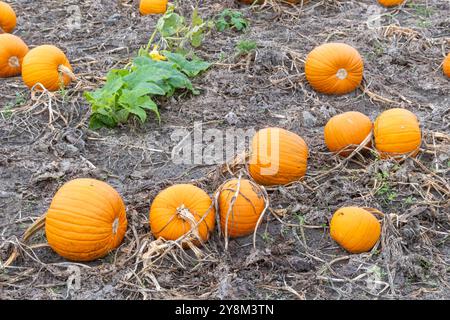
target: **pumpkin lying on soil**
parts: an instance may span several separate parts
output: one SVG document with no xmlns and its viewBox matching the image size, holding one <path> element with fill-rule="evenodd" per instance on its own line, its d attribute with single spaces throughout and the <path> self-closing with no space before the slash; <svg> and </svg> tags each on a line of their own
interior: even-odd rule
<svg viewBox="0 0 450 320">
<path fill-rule="evenodd" d="M 354 91 L 360 84 L 363 78 L 364 63 L 360 55 L 357 50 L 349 45 L 342 43 L 327 43 L 313 49 L 307 56 L 305 64 L 305 74 L 308 81 L 313 88 L 320 93 L 331 94 L 345 94 Z"/>
<path fill-rule="evenodd" d="M 273 185 L 284 185 L 298 180 L 304 176 L 307 170 L 308 148 L 305 142 L 301 137 L 294 133 L 280 128 L 266 128 L 257 132 L 252 140 L 248 168 L 251 177 L 259 184 L 268 186 Z"/>
<path fill-rule="evenodd" d="M 151 231 L 156 239 L 161 237 L 166 240 L 177 240 L 184 236 L 189 232 L 191 232 L 190 240 L 197 245 L 207 241 L 215 225 L 215 210 L 211 199 L 205 191 L 191 184 L 177 184 L 169 187 L 158 194 L 153 201 L 150 210 L 149 218 Z"/>
<path fill-rule="evenodd" d="M 324 129 L 324 137 L 326 145 L 331 152 L 339 153 L 340 156 L 349 156 L 358 144 L 359 145 L 368 137 L 372 130 L 372 122 L 367 116 L 359 112 L 349 111 L 332 117 L 327 123 Z M 370 145 L 370 139 L 366 145 L 366 146 Z"/>
<path fill-rule="evenodd" d="M 22 71 L 22 77 L 24 82 L 30 89 L 34 87 L 39 90 L 43 88 L 37 86 L 38 83 L 50 91 L 56 91 L 67 86 L 75 77 L 73 73 L 72 68 L 65 54 L 58 48 L 52 45 L 42 45 L 30 50 L 23 60 Z"/>
<path fill-rule="evenodd" d="M 0 77 L 3 78 L 15 76 L 20 75 L 21 73 L 23 59 L 29 50 L 26 44 L 18 37 L 14 35 L 8 34 L 0 34 Z"/>
<path fill-rule="evenodd" d="M 221 229 L 222 234 L 232 238 L 245 236 L 254 232 L 258 221 L 264 210 L 266 204 L 261 187 L 250 181 L 245 179 L 233 179 L 223 184 L 219 190 L 218 204 L 220 217 Z"/>
<path fill-rule="evenodd" d="M 330 223 L 330 234 L 333 239 L 346 250 L 352 253 L 357 253 L 366 252 L 372 249 L 380 237 L 381 231 L 381 225 L 374 215 L 366 209 L 357 207 L 345 207 L 336 211 L 333 216 Z"/>
<path fill-rule="evenodd" d="M 116 190 L 106 183 L 93 179 L 83 178 L 69 181 L 60 188 L 55 195 L 46 214 L 45 225 L 46 237 L 51 248 L 64 258 L 74 261 L 90 261 L 103 257 L 120 245 L 123 240 L 127 227 L 127 220 L 124 202 Z"/>
<path fill-rule="evenodd" d="M 399 108 L 395 108 L 382 112 L 377 118 L 374 124 L 374 136 L 375 146 L 383 158 L 400 158 L 406 155 L 414 156 L 418 153 L 421 142 L 421 129 L 417 117 L 411 112 L 405 109 Z"/>
</svg>

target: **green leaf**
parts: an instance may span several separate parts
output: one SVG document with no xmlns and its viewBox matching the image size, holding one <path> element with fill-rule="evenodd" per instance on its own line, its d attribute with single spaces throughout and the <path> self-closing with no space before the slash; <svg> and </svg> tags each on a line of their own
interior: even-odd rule
<svg viewBox="0 0 450 320">
<path fill-rule="evenodd" d="M 89 127 L 94 130 L 97 130 L 103 127 L 113 128 L 113 127 L 117 126 L 117 122 L 112 116 L 100 114 L 99 113 L 95 113 L 91 115 L 91 116 L 89 124 Z"/>
<path fill-rule="evenodd" d="M 185 74 L 190 77 L 195 77 L 200 73 L 208 69 L 212 65 L 205 61 L 198 59 L 194 59 L 190 61 L 186 59 L 186 57 L 180 54 L 167 51 L 163 51 L 163 53 L 168 59 L 168 61 L 172 62 Z"/>
<path fill-rule="evenodd" d="M 227 29 L 234 28 L 239 31 L 242 31 L 248 27 L 248 22 L 243 16 L 242 12 L 232 10 L 228 9 L 224 9 L 220 14 L 216 20 L 216 29 L 221 32 Z"/>
<path fill-rule="evenodd" d="M 146 82 L 148 83 L 141 83 L 136 86 L 133 90 L 134 91 L 136 95 L 141 96 L 150 94 L 153 95 L 165 95 L 166 91 L 155 83 L 151 82 Z"/>
<path fill-rule="evenodd" d="M 145 110 L 138 106 L 133 106 L 132 108 L 128 109 L 131 114 L 137 115 L 141 122 L 143 123 L 145 122 L 147 118 L 147 114 L 146 114 Z"/>
<path fill-rule="evenodd" d="M 128 120 L 130 112 L 126 109 L 121 109 L 116 112 L 117 121 L 120 123 L 126 123 Z"/>
<path fill-rule="evenodd" d="M 190 31 L 189 36 L 190 42 L 191 40 L 191 45 L 196 48 L 201 46 L 202 42 L 203 42 L 204 36 L 203 29 L 199 28 L 201 27 L 196 26 L 195 28 Z"/>
<path fill-rule="evenodd" d="M 163 37 L 169 37 L 175 35 L 181 31 L 181 30 L 184 26 L 184 18 L 181 16 L 173 12 L 169 13 L 167 13 L 158 20 L 156 27 L 160 33 Z"/>
<path fill-rule="evenodd" d="M 198 26 L 202 25 L 204 21 L 201 16 L 200 16 L 198 12 L 198 8 L 195 8 L 192 13 L 192 19 L 191 17 L 192 23 L 191 21 L 192 26 Z"/>
</svg>

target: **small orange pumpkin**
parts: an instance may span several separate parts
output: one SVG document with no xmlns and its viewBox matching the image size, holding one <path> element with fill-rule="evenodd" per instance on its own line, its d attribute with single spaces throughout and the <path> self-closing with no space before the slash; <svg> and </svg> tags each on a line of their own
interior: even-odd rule
<svg viewBox="0 0 450 320">
<path fill-rule="evenodd" d="M 358 51 L 349 45 L 342 43 L 327 43 L 317 47 L 308 54 L 305 64 L 305 74 L 308 81 L 313 88 L 320 93 L 331 94 L 346 94 L 356 89 L 360 84 L 363 77 L 364 63 Z"/>
<path fill-rule="evenodd" d="M 349 111 L 332 117 L 327 123 L 324 129 L 324 136 L 326 145 L 331 152 L 339 153 L 342 156 L 348 156 L 354 150 L 356 146 L 362 143 L 372 130 L 372 122 L 367 116 L 359 112 Z"/>
<path fill-rule="evenodd" d="M 142 15 L 159 14 L 164 14 L 167 10 L 168 0 L 141 0 L 139 10 L 140 8 L 140 12 Z"/>
<path fill-rule="evenodd" d="M 19 75 L 21 73 L 22 63 L 24 57 L 27 53 L 29 49 L 25 43 L 18 37 L 14 35 L 10 34 L 0 34 L 0 77 L 3 78 L 15 76 Z"/>
<path fill-rule="evenodd" d="M 121 197 L 116 190 L 106 183 L 95 179 L 83 178 L 69 181 L 60 188 L 55 195 L 46 214 L 45 230 L 48 243 L 53 250 L 64 258 L 74 261 L 91 261 L 103 257 L 120 245 L 123 240 L 127 227 L 125 207 Z"/>
<path fill-rule="evenodd" d="M 443 65 L 443 71 L 446 76 L 450 78 L 450 53 L 449 53 L 444 60 Z"/>
<path fill-rule="evenodd" d="M 215 210 L 211 199 L 206 192 L 196 186 L 189 184 L 178 184 L 167 188 L 159 193 L 155 198 L 151 206 L 149 219 L 151 230 L 156 239 L 161 237 L 167 240 L 176 240 L 188 233 L 195 226 L 196 226 L 192 233 L 195 237 L 193 242 L 198 245 L 200 239 L 203 243 L 208 240 L 210 234 L 213 230 L 215 225 Z"/>
<path fill-rule="evenodd" d="M 372 213 L 362 208 L 356 207 L 345 207 L 336 211 L 333 216 L 330 223 L 330 232 L 332 239 L 333 239 L 346 250 L 352 253 L 358 253 L 370 251 L 378 240 L 381 233 L 381 227 L 379 222 Z"/>
<path fill-rule="evenodd" d="M 219 208 L 221 227 L 222 233 L 232 238 L 244 236 L 248 235 L 254 232 L 259 218 L 265 207 L 265 202 L 261 188 L 261 187 L 250 181 L 245 179 L 233 179 L 223 184 L 219 190 L 218 204 Z M 239 182 L 239 192 L 234 201 L 238 186 Z"/>
<path fill-rule="evenodd" d="M 401 4 L 406 0 L 378 0 L 378 2 L 382 5 L 386 7 L 391 7 L 396 6 Z"/>
<path fill-rule="evenodd" d="M 43 45 L 33 49 L 28 52 L 23 61 L 22 70 L 22 76 L 25 83 L 30 89 L 39 83 L 45 87 L 48 91 L 56 91 L 68 85 L 75 77 L 73 74 L 72 68 L 65 54 L 58 48 L 52 45 Z M 37 89 L 41 89 L 38 86 Z"/>
<path fill-rule="evenodd" d="M 16 22 L 17 18 L 15 12 L 12 7 L 8 4 L 2 1 L 0 1 L 0 33 L 10 33 L 14 30 L 16 26 Z"/>
<path fill-rule="evenodd" d="M 418 153 L 421 142 L 421 129 L 417 117 L 411 112 L 405 109 L 398 108 L 394 108 L 383 112 L 377 118 L 374 124 L 374 136 L 375 146 L 383 158 L 392 157 L 394 158 L 409 154 L 414 156 Z"/>
<path fill-rule="evenodd" d="M 257 132 L 253 137 L 248 165 L 248 169 L 251 176 L 257 183 L 268 186 L 273 185 L 284 185 L 298 180 L 304 176 L 307 170 L 308 148 L 305 142 L 301 137 L 294 133 L 280 128 L 266 128 Z"/>
</svg>

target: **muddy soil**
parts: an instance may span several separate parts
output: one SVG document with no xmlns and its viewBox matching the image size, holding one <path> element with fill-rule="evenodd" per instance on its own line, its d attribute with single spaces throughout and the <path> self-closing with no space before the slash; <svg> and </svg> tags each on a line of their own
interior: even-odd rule
<svg viewBox="0 0 450 320">
<path fill-rule="evenodd" d="M 373 0 L 351 1 L 311 1 L 303 6 L 277 5 L 250 8 L 232 1 L 201 0 L 200 12 L 204 17 L 213 18 L 225 8 L 240 9 L 251 24 L 244 34 L 233 30 L 223 32 L 211 31 L 197 54 L 215 65 L 193 82 L 202 94 L 195 96 L 181 92 L 172 98 L 160 100 L 161 124 L 151 115 L 145 125 L 134 121 L 112 130 L 88 130 L 89 107 L 82 95 L 84 91 L 100 87 L 108 70 L 126 65 L 139 48 L 147 43 L 157 21 L 155 16 L 140 17 L 137 1 L 97 1 L 16 0 L 13 6 L 19 14 L 16 33 L 31 47 L 53 43 L 65 51 L 80 79 L 65 92 L 49 97 L 33 97 L 19 78 L 0 79 L 0 120 L 0 262 L 5 262 L 15 246 L 21 254 L 10 268 L 0 267 L 0 299 L 165 299 L 169 298 L 210 299 L 450 299 L 449 273 L 450 253 L 449 166 L 450 80 L 443 76 L 440 66 L 445 53 L 450 51 L 450 3 L 446 0 L 410 1 L 400 8 L 384 9 Z M 147 225 L 150 202 L 165 187 L 177 183 L 194 183 L 211 194 L 231 175 L 219 171 L 220 165 L 199 164 L 183 165 L 173 163 L 170 154 L 179 141 L 170 137 L 177 130 L 193 131 L 200 123 L 204 128 L 256 130 L 269 126 L 278 126 L 295 132 L 305 139 L 311 152 L 306 179 L 291 186 L 269 189 L 272 213 L 267 215 L 258 231 L 256 249 L 252 244 L 252 236 L 230 241 L 228 251 L 224 250 L 224 240 L 215 232 L 199 259 L 190 251 L 176 251 L 144 271 L 138 252 L 144 243 L 154 240 Z M 27 245 L 20 241 L 22 234 L 35 219 L 44 213 L 57 189 L 65 182 L 78 177 L 90 177 L 107 181 L 120 192 L 127 206 L 129 228 L 122 247 L 97 262 L 79 264 L 71 263 L 56 255 L 45 243 L 45 235 L 40 231 Z M 329 154 L 323 142 L 323 128 L 329 118 L 338 113 L 351 110 L 363 112 L 373 120 L 382 111 L 393 107 L 404 107 L 418 115 L 424 134 L 424 141 L 418 158 L 399 163 L 368 156 L 351 160 L 337 167 L 342 160 Z M 302 61 L 316 45 L 331 41 L 346 42 L 359 50 L 365 61 L 364 90 L 337 97 L 318 94 L 305 81 Z M 380 209 L 384 214 L 382 240 L 371 253 L 349 255 L 329 237 L 328 224 L 334 210 L 346 205 L 358 205 Z M 236 58 L 236 45 L 243 40 L 257 41 L 256 52 Z M 196 1 L 182 0 L 177 2 L 181 13 L 188 14 Z M 73 29 L 73 12 L 81 13 L 81 25 Z M 56 118 L 49 119 L 49 98 Z M 381 14 L 381 19 L 374 22 L 373 16 Z"/>
</svg>

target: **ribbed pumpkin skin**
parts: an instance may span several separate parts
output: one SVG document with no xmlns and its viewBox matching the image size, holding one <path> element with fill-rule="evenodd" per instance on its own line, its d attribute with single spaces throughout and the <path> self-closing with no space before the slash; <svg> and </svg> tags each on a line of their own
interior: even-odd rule
<svg viewBox="0 0 450 320">
<path fill-rule="evenodd" d="M 444 60 L 443 65 L 443 71 L 446 76 L 450 78 L 450 53 L 449 53 Z"/>
<path fill-rule="evenodd" d="M 273 185 L 284 185 L 298 180 L 304 176 L 307 170 L 308 148 L 305 142 L 301 137 L 294 133 L 280 128 L 266 128 L 257 132 L 253 138 L 248 166 L 249 172 L 253 179 L 259 184 L 268 186 Z"/>
<path fill-rule="evenodd" d="M 336 211 L 333 216 L 330 223 L 330 232 L 332 239 L 333 239 L 346 250 L 352 253 L 358 253 L 370 251 L 378 240 L 381 233 L 381 228 L 380 224 L 373 214 L 363 208 L 355 207 L 345 207 Z"/>
<path fill-rule="evenodd" d="M 123 240 L 127 227 L 125 206 L 118 192 L 105 182 L 87 178 L 71 180 L 58 190 L 53 199 L 47 212 L 45 225 L 46 237 L 51 248 L 62 257 L 74 261 L 91 261 L 103 257 L 120 245 Z"/>
<path fill-rule="evenodd" d="M 313 49 L 306 58 L 305 67 L 305 74 L 308 81 L 313 88 L 320 93 L 331 94 L 346 94 L 356 89 L 362 81 L 364 66 L 363 60 L 357 50 L 347 44 L 341 43 L 327 43 Z"/>
<path fill-rule="evenodd" d="M 411 112 L 405 109 L 398 108 L 394 108 L 383 112 L 377 118 L 374 124 L 374 134 L 375 146 L 383 158 L 396 157 L 411 153 L 412 155 L 416 155 L 421 144 L 421 131 L 417 117 Z"/>
<path fill-rule="evenodd" d="M 265 207 L 265 202 L 261 189 L 250 182 L 249 180 L 241 179 L 239 189 L 239 193 L 229 214 L 228 213 L 233 197 L 237 191 L 238 179 L 234 179 L 227 182 L 221 187 L 218 202 L 219 200 L 219 205 L 221 228 L 222 233 L 225 235 L 225 231 L 226 225 L 228 225 L 227 234 L 230 238 L 245 236 L 253 233 L 255 229 L 258 220 Z M 227 221 L 227 214 L 228 216 L 228 224 Z"/>
<path fill-rule="evenodd" d="M 378 2 L 382 5 L 386 7 L 391 7 L 396 6 L 401 4 L 406 0 L 378 0 Z"/>
<path fill-rule="evenodd" d="M 215 224 L 215 211 L 211 199 L 206 192 L 196 186 L 188 184 L 178 184 L 167 188 L 159 193 L 155 198 L 151 206 L 149 219 L 151 231 L 156 238 L 162 237 L 166 240 L 177 240 L 191 230 L 191 223 L 183 218 L 179 214 L 179 209 L 184 208 L 188 209 L 197 222 L 206 214 L 206 216 L 198 226 L 198 234 L 203 241 L 207 241 L 211 232 L 213 231 Z"/>
<path fill-rule="evenodd" d="M 28 52 L 23 61 L 22 70 L 22 76 L 25 83 L 30 89 L 39 82 L 49 91 L 58 91 L 61 87 L 61 79 L 65 87 L 71 82 L 71 78 L 65 74 L 61 74 L 58 69 L 61 64 L 72 71 L 72 68 L 65 54 L 58 48 L 52 45 L 43 45 L 33 49 Z"/>
<path fill-rule="evenodd" d="M 331 152 L 337 152 L 342 156 L 347 156 L 355 149 L 351 147 L 351 145 L 360 145 L 372 130 L 372 122 L 367 116 L 359 112 L 349 111 L 332 117 L 327 123 L 324 129 L 324 136 L 326 145 Z M 349 150 L 339 152 L 342 149 Z"/>
<path fill-rule="evenodd" d="M 164 14 L 167 10 L 167 8 L 168 0 L 141 0 L 139 9 L 141 14 L 143 15 L 158 14 Z"/>
<path fill-rule="evenodd" d="M 16 26 L 16 22 L 17 18 L 15 12 L 12 7 L 8 4 L 2 1 L 0 1 L 0 28 L 6 33 L 10 33 L 14 30 Z"/>
<path fill-rule="evenodd" d="M 27 45 L 18 37 L 14 35 L 8 34 L 0 34 L 0 77 L 3 78 L 15 76 L 20 75 L 23 59 L 29 50 Z"/>
</svg>

